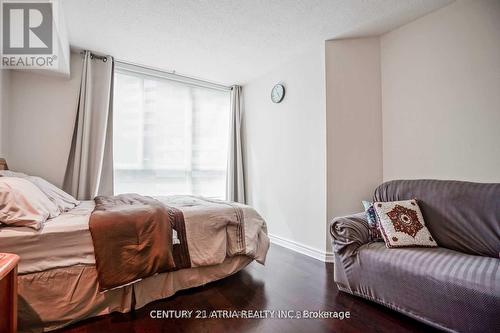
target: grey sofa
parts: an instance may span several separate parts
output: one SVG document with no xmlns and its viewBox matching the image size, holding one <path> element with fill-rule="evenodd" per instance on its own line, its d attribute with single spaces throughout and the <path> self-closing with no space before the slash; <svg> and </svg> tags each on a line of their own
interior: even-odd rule
<svg viewBox="0 0 500 333">
<path fill-rule="evenodd" d="M 488 184 L 452 181 L 428 180 L 398 180 L 383 183 L 375 191 L 373 200 L 384 202 L 417 198 L 426 224 L 438 244 L 438 248 L 410 248 L 388 249 L 383 242 L 369 242 L 368 225 L 364 213 L 336 218 L 331 222 L 330 229 L 335 256 L 334 265 L 334 280 L 340 290 L 381 304 L 442 330 L 453 332 L 500 332 L 500 184 Z"/>
</svg>

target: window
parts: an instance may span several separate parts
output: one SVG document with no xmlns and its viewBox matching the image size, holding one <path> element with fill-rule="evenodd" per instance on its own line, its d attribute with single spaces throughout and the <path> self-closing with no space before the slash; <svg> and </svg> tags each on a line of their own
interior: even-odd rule
<svg viewBox="0 0 500 333">
<path fill-rule="evenodd" d="M 220 198 L 225 198 L 225 186 L 229 129 L 230 99 L 229 91 L 203 87 L 118 69 L 115 73 L 114 100 L 114 184 L 115 194 L 135 192 L 145 195 L 154 195 L 189 194 Z"/>
</svg>

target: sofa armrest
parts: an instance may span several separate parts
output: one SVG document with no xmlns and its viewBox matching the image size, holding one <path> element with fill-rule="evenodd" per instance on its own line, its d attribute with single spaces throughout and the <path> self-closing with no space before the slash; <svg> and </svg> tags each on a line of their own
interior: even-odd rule
<svg viewBox="0 0 500 333">
<path fill-rule="evenodd" d="M 333 250 L 337 254 L 343 257 L 349 257 L 356 253 L 359 247 L 369 242 L 369 228 L 365 213 L 358 213 L 352 215 L 334 218 L 330 224 L 330 232 L 332 239 Z"/>
</svg>

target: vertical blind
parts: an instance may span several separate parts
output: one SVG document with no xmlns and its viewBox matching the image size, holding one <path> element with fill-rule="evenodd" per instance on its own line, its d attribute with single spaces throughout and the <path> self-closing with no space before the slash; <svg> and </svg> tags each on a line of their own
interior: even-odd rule
<svg viewBox="0 0 500 333">
<path fill-rule="evenodd" d="M 115 74 L 114 97 L 114 184 L 115 194 L 131 192 L 156 196 L 178 194 L 202 195 L 207 197 L 224 198 L 228 147 L 230 104 L 230 92 L 226 91 L 193 85 L 117 69 Z"/>
</svg>

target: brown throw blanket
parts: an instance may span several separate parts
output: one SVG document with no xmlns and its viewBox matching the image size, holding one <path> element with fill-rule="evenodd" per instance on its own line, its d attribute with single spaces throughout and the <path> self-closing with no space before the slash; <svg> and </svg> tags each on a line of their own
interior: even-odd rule
<svg viewBox="0 0 500 333">
<path fill-rule="evenodd" d="M 95 198 L 96 206 L 90 217 L 89 226 L 93 241 L 100 290 L 105 290 L 121 286 L 152 275 L 157 273 L 190 267 L 190 258 L 187 246 L 183 212 L 177 209 L 166 205 L 152 198 L 133 194 L 126 194 L 110 197 L 99 196 Z M 176 230 L 180 244 L 173 244 L 173 230 Z"/>
</svg>

